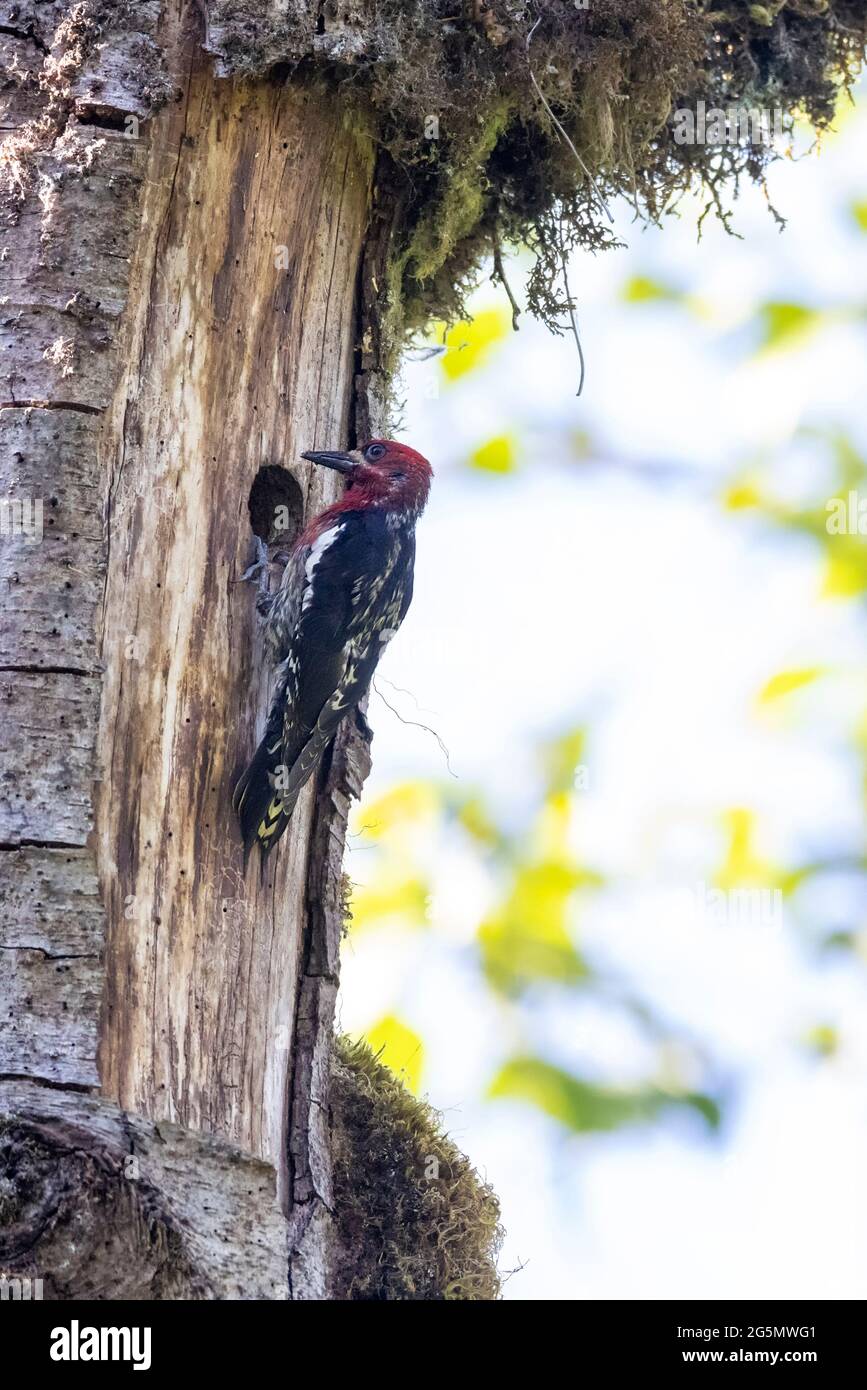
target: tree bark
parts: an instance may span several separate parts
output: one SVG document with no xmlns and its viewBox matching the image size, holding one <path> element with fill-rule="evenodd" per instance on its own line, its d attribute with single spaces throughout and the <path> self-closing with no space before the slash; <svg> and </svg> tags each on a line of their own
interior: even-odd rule
<svg viewBox="0 0 867 1390">
<path fill-rule="evenodd" d="M 287 503 L 295 523 L 333 498 L 338 480 L 300 464 L 299 450 L 353 441 L 357 417 L 369 415 L 358 353 L 364 334 L 361 286 L 372 276 L 374 145 L 324 89 L 281 78 L 245 83 L 215 77 L 192 11 L 143 3 L 104 42 L 76 29 L 73 5 L 26 3 L 2 6 L 7 148 L 14 155 L 4 203 L 0 380 L 0 498 L 42 503 L 44 535 L 38 543 L 13 518 L 0 538 L 0 688 L 6 725 L 0 757 L 0 880 L 5 906 L 0 927 L 0 1106 L 7 1159 L 29 1163 L 29 1189 L 5 1211 L 0 1263 L 42 1277 L 55 1297 L 306 1297 L 327 1293 L 329 1170 L 324 1105 L 342 915 L 341 863 L 347 810 L 368 768 L 364 721 L 345 728 L 267 868 L 243 861 L 230 790 L 260 731 L 269 693 L 250 586 L 238 581 L 251 557 L 250 493 L 261 468 L 289 470 L 261 475 L 252 511 L 257 530 L 268 531 L 275 502 Z M 80 1242 L 81 1213 L 98 1229 L 107 1196 L 126 1233 L 102 1252 L 97 1234 Z M 151 88 L 161 84 L 172 98 L 148 121 Z"/>
</svg>

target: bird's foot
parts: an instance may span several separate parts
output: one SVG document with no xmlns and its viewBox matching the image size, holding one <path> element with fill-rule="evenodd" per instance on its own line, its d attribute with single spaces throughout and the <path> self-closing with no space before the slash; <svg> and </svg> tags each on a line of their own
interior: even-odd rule
<svg viewBox="0 0 867 1390">
<path fill-rule="evenodd" d="M 257 535 L 253 537 L 256 556 L 256 561 L 250 565 L 241 577 L 240 582 L 251 581 L 258 573 L 260 577 L 259 584 L 261 590 L 263 576 L 267 587 L 267 574 L 269 563 L 268 549 L 262 538 Z"/>
</svg>

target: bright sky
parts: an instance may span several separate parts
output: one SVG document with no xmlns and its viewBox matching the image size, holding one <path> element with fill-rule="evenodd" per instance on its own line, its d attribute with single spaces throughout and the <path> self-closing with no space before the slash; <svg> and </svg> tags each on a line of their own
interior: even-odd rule
<svg viewBox="0 0 867 1390">
<path fill-rule="evenodd" d="M 516 819 L 536 802 L 534 749 L 539 739 L 586 721 L 592 731 L 579 829 L 582 858 L 617 880 L 580 917 L 580 948 L 637 990 L 683 1032 L 704 1041 L 729 1104 L 716 1139 L 688 1118 L 577 1140 L 527 1106 L 483 1100 L 484 1087 L 515 1041 L 477 974 L 468 949 L 482 888 L 466 855 L 444 862 L 430 933 L 372 931 L 350 941 L 344 955 L 341 1025 L 358 1032 L 393 1010 L 425 1039 L 424 1090 L 501 1198 L 507 1235 L 503 1267 L 525 1266 L 507 1285 L 507 1297 L 867 1297 L 867 1015 L 863 963 L 810 950 L 803 932 L 867 925 L 852 879 L 825 878 L 796 918 L 759 928 L 718 924 L 696 912 L 695 885 L 709 881 L 724 852 L 723 810 L 745 805 L 757 812 L 760 854 L 777 864 L 862 852 L 863 812 L 857 765 L 847 741 L 864 702 L 864 626 L 855 604 L 821 599 L 822 562 L 814 545 L 721 509 L 717 494 L 765 451 L 786 445 L 798 424 L 843 424 L 864 450 L 866 239 L 846 209 L 867 197 L 867 114 L 864 103 L 817 157 L 779 166 L 770 177 L 773 200 L 790 222 L 781 236 L 757 191 L 743 192 L 735 215 L 742 242 L 709 225 L 696 245 L 693 206 L 659 233 L 618 221 L 628 250 L 575 258 L 570 273 L 589 371 L 579 400 L 574 346 L 529 320 L 477 370 L 449 385 L 437 360 L 408 362 L 403 437 L 430 457 L 437 473 L 432 503 L 420 526 L 415 604 L 381 666 L 383 692 L 407 718 L 422 718 L 442 736 L 462 788 L 481 784 L 502 814 Z M 623 1019 L 594 1003 L 560 1006 L 548 1000 L 532 1019 L 532 1040 L 542 1054 L 583 1074 L 626 1083 L 644 1073 L 645 1045 Z M 374 697 L 375 762 L 369 797 L 406 778 L 444 775 L 443 757 L 429 734 L 402 724 Z M 772 298 L 840 309 L 839 321 L 791 351 L 752 356 L 751 305 Z M 793 500 L 822 494 L 822 451 L 789 447 L 779 484 Z M 674 305 L 624 305 L 622 286 L 634 275 L 673 284 L 702 301 L 703 318 Z M 777 671 L 828 664 L 836 673 L 762 713 L 755 697 Z M 505 432 L 517 436 L 520 469 L 506 478 L 469 471 L 465 460 L 481 443 Z M 820 1060 L 799 1041 L 821 1022 L 839 1029 L 840 1051 Z M 569 437 L 586 431 L 602 451 L 591 467 L 570 457 Z M 352 878 L 365 882 L 364 853 L 350 856 Z M 488 286 L 475 303 L 500 302 Z"/>
</svg>

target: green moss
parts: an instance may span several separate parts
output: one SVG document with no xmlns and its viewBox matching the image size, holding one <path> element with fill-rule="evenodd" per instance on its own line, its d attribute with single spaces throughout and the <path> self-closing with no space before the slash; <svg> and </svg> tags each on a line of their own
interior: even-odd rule
<svg viewBox="0 0 867 1390">
<path fill-rule="evenodd" d="M 562 254 L 577 244 L 596 250 L 615 244 L 603 204 L 624 193 L 644 219 L 657 221 L 688 186 L 704 186 L 708 205 L 724 217 L 741 178 L 761 181 L 775 150 L 747 142 L 725 146 L 677 144 L 674 117 L 677 108 L 745 106 L 782 111 L 789 123 L 803 113 L 820 129 L 830 121 L 841 90 L 853 82 L 867 42 L 867 7 L 862 0 L 591 0 L 586 9 L 561 0 L 343 0 L 338 4 L 299 0 L 264 7 L 260 0 L 209 0 L 206 44 L 221 76 L 325 82 L 352 122 L 374 132 L 379 154 L 377 182 L 382 200 L 402 209 L 392 228 L 383 342 L 386 352 L 431 316 L 452 320 L 461 312 L 465 292 L 495 242 L 529 245 L 535 255 L 527 307 L 554 325 L 566 307 L 561 281 Z M 112 31 L 130 27 L 131 4 L 86 0 L 79 19 L 64 28 L 64 63 L 71 73 L 95 35 L 110 44 Z M 168 93 L 156 44 L 150 61 L 142 61 L 142 83 L 155 108 Z"/>
<path fill-rule="evenodd" d="M 593 0 L 585 10 L 565 0 L 487 0 L 471 7 L 451 0 L 350 0 L 333 7 L 293 0 L 267 23 L 254 0 L 216 0 L 212 33 L 225 72 L 260 73 L 279 59 L 300 75 L 312 66 L 332 78 L 340 99 L 369 109 L 376 119 L 380 149 L 379 185 L 403 204 L 394 232 L 386 314 L 394 342 L 431 316 L 452 319 L 461 312 L 464 293 L 494 242 L 530 245 L 537 261 L 529 286 L 529 308 L 553 324 L 566 308 L 560 275 L 563 252 L 578 244 L 598 250 L 615 243 L 601 203 L 626 193 L 642 217 L 655 221 L 688 186 L 704 185 L 710 206 L 726 219 L 725 195 L 744 177 L 760 181 L 775 151 L 763 145 L 678 145 L 672 115 L 678 107 L 747 105 L 806 115 L 820 128 L 828 123 L 842 87 L 850 83 L 863 57 L 867 24 L 864 0 Z"/>
<path fill-rule="evenodd" d="M 508 104 L 504 101 L 494 105 L 490 111 L 479 117 L 480 127 L 474 139 L 468 139 L 460 148 L 454 166 L 444 165 L 441 171 L 441 189 L 438 197 L 433 200 L 428 215 L 422 214 L 411 238 L 405 262 L 414 278 L 421 282 L 430 281 L 451 258 L 462 241 L 473 233 L 483 216 L 488 189 L 487 166 L 500 136 L 506 128 L 510 112 Z"/>
<path fill-rule="evenodd" d="M 291 0 L 263 7 L 262 0 L 210 0 L 205 41 L 220 76 L 324 84 L 355 127 L 371 132 L 376 143 L 379 208 L 400 210 L 389 222 L 388 266 L 378 265 L 378 335 L 367 370 L 386 376 L 408 334 L 433 317 L 452 321 L 463 312 L 465 294 L 494 245 L 528 245 L 535 257 L 526 307 L 554 327 L 566 309 L 562 275 L 563 255 L 577 244 L 596 251 L 616 244 L 604 205 L 623 194 L 646 221 L 658 221 L 690 186 L 705 189 L 706 205 L 726 221 L 742 178 L 761 182 L 777 151 L 760 141 L 715 145 L 677 143 L 677 109 L 748 107 L 782 112 L 789 127 L 802 114 L 821 130 L 859 69 L 867 40 L 865 0 L 590 0 L 586 9 L 562 0 L 377 0 Z M 90 43 L 111 43 L 111 31 L 129 27 L 130 1 L 87 0 L 63 41 L 64 72 L 72 73 Z M 169 93 L 157 45 L 142 66 L 143 93 L 155 108 Z M 22 179 L 20 158 L 11 165 L 11 182 Z M 61 104 L 72 101 L 69 75 Z"/>
<path fill-rule="evenodd" d="M 493 1193 L 443 1131 L 441 1118 L 429 1105 L 411 1095 L 393 1073 L 378 1060 L 367 1044 L 337 1037 L 332 1067 L 331 1100 L 334 1200 L 338 1253 L 333 1277 L 334 1297 L 352 1300 L 494 1300 L 500 1293 L 496 1261 L 502 1237 L 499 1206 Z"/>
</svg>

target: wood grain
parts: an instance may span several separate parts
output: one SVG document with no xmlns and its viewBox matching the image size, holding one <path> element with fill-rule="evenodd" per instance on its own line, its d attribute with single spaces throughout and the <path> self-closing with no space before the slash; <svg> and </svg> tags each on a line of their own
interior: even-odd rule
<svg viewBox="0 0 867 1390">
<path fill-rule="evenodd" d="M 106 673 L 99 747 L 102 791 L 96 812 L 100 873 L 108 910 L 107 983 L 100 1064 L 105 1093 L 129 1109 L 224 1135 L 280 1166 L 285 1151 L 290 1057 L 304 919 L 311 787 L 265 873 L 253 859 L 246 870 L 230 802 L 232 784 L 257 741 L 268 697 L 251 589 L 238 581 L 251 556 L 247 496 L 260 466 L 282 463 L 295 471 L 310 512 L 336 493 L 336 480 L 298 465 L 300 450 L 346 440 L 351 402 L 357 278 L 368 210 L 371 157 L 333 106 L 294 86 L 221 84 L 200 69 L 191 75 L 185 101 L 154 122 L 141 239 L 133 275 L 132 341 L 106 433 L 118 441 L 110 465 L 110 551 L 100 658 Z"/>
</svg>

